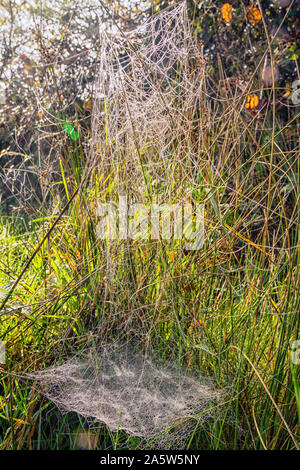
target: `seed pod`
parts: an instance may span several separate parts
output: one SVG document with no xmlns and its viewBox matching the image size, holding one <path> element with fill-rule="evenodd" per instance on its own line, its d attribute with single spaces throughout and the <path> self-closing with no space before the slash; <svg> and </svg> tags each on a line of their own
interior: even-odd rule
<svg viewBox="0 0 300 470">
<path fill-rule="evenodd" d="M 284 8 L 288 7 L 291 2 L 291 0 L 275 0 L 275 4 L 279 7 Z"/>
<path fill-rule="evenodd" d="M 273 82 L 273 78 L 275 83 L 278 81 L 280 77 L 280 73 L 279 68 L 277 64 L 273 64 L 273 68 L 272 65 L 267 65 L 263 68 L 261 77 L 264 85 L 267 86 L 272 86 Z"/>
</svg>

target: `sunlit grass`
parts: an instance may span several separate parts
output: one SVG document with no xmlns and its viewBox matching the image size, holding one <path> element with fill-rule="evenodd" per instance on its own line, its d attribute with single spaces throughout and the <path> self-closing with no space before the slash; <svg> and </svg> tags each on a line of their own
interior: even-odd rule
<svg viewBox="0 0 300 470">
<path fill-rule="evenodd" d="M 299 127 L 293 115 L 288 126 L 281 127 L 280 116 L 257 121 L 245 113 L 231 100 L 224 100 L 221 107 L 215 109 L 210 102 L 202 102 L 207 125 L 199 139 L 199 160 L 194 168 L 188 168 L 184 158 L 175 152 L 166 165 L 156 154 L 153 163 L 160 168 L 161 178 L 159 190 L 153 182 L 150 150 L 145 148 L 143 167 L 144 186 L 131 180 L 121 154 L 119 168 L 100 171 L 96 159 L 92 168 L 84 169 L 84 156 L 70 143 L 68 165 L 61 164 L 60 199 L 46 204 L 42 213 L 28 220 L 2 218 L 0 228 L 0 294 L 2 303 L 0 337 L 6 343 L 7 364 L 1 368 L 0 409 L 0 444 L 3 449 L 66 449 L 75 447 L 74 434 L 87 430 L 87 422 L 73 413 L 62 416 L 57 408 L 42 397 L 31 382 L 22 378 L 22 373 L 42 368 L 84 346 L 93 330 L 101 325 L 99 340 L 113 336 L 116 330 L 123 337 L 134 336 L 150 347 L 161 360 L 171 359 L 194 372 L 212 376 L 220 388 L 227 388 L 229 397 L 219 418 L 196 430 L 189 444 L 189 448 L 228 449 L 295 449 L 299 443 L 299 366 L 291 364 L 290 342 L 299 338 L 299 283 L 298 212 L 299 145 L 296 135 L 286 131 Z M 186 252 L 183 241 L 165 240 L 132 241 L 104 243 L 97 239 L 95 207 L 98 201 L 116 201 L 124 188 L 135 201 L 151 204 L 157 197 L 177 203 L 183 195 L 205 206 L 205 244 L 200 251 Z M 121 431 L 117 438 L 100 425 L 94 429 L 98 434 L 98 448 L 116 448 L 127 439 Z M 125 446 L 132 448 L 142 445 L 137 439 L 130 439 Z M 14 289 L 13 285 L 37 248 L 39 247 Z M 38 247 L 56 219 L 56 226 Z M 90 177 L 79 187 L 85 174 Z M 74 200 L 69 198 L 78 190 Z"/>
</svg>

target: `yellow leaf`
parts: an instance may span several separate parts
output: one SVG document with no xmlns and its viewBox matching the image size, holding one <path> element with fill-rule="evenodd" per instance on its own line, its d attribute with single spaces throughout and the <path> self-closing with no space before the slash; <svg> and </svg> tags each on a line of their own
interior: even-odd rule
<svg viewBox="0 0 300 470">
<path fill-rule="evenodd" d="M 32 66 L 25 62 L 24 63 L 24 68 L 28 71 L 30 71 L 32 68 Z"/>
<path fill-rule="evenodd" d="M 253 246 L 260 251 L 268 256 L 272 257 L 271 256 L 271 255 L 265 251 L 259 246 L 252 241 L 247 238 L 238 232 L 236 231 L 231 227 L 225 223 L 224 226 L 230 230 L 237 236 L 248 243 L 249 244 Z"/>
<path fill-rule="evenodd" d="M 29 424 L 31 423 L 21 420 L 22 419 L 13 418 L 14 421 L 20 424 L 30 425 Z"/>
</svg>

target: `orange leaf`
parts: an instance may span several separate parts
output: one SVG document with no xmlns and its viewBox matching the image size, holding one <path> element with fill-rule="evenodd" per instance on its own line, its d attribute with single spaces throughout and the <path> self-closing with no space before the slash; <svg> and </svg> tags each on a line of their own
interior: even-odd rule
<svg viewBox="0 0 300 470">
<path fill-rule="evenodd" d="M 226 3 L 222 6 L 221 10 L 222 18 L 223 18 L 225 22 L 229 23 L 232 19 L 232 5 L 228 3 Z"/>
<path fill-rule="evenodd" d="M 249 22 L 254 25 L 258 24 L 261 20 L 262 19 L 262 15 L 259 9 L 255 7 L 252 6 L 248 6 L 246 10 L 246 15 L 247 17 Z"/>
<path fill-rule="evenodd" d="M 246 109 L 250 109 L 251 110 L 256 108 L 259 104 L 259 97 L 255 94 L 251 95 L 248 95 L 247 98 L 245 106 Z"/>
</svg>

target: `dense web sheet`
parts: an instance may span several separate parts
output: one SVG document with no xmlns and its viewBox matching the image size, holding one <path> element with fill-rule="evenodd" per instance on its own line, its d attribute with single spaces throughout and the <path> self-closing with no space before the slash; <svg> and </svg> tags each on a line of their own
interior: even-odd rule
<svg viewBox="0 0 300 470">
<path fill-rule="evenodd" d="M 183 447 L 197 423 L 201 423 L 217 414 L 221 397 L 221 393 L 216 390 L 211 380 L 203 377 L 194 377 L 178 366 L 156 364 L 148 357 L 138 354 L 132 348 L 116 345 L 103 345 L 101 349 L 89 351 L 58 366 L 34 374 L 35 379 L 42 384 L 43 390 L 47 397 L 65 411 L 74 411 L 84 416 L 106 424 L 111 431 L 124 430 L 130 436 L 136 436 L 147 442 L 150 447 L 157 448 L 171 447 L 177 449 Z"/>
</svg>

